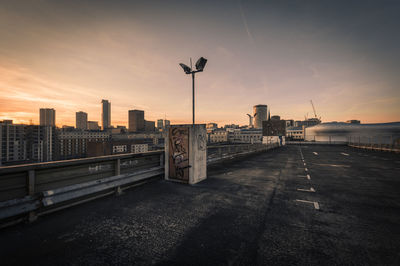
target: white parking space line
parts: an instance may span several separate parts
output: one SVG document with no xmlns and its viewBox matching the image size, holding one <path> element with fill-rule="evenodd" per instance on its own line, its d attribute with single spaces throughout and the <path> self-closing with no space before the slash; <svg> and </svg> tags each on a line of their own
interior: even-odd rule
<svg viewBox="0 0 400 266">
<path fill-rule="evenodd" d="M 309 174 L 307 174 L 307 179 L 310 180 L 311 180 L 311 178 Z"/>
<path fill-rule="evenodd" d="M 315 165 L 324 166 L 339 167 L 344 167 L 348 168 L 352 166 L 348 165 L 343 165 L 329 164 L 313 164 Z"/>
<path fill-rule="evenodd" d="M 341 152 L 342 155 L 349 156 L 349 154 Z"/>
<path fill-rule="evenodd" d="M 312 187 L 309 189 L 297 189 L 298 191 L 309 192 L 316 192 L 314 188 Z"/>
<path fill-rule="evenodd" d="M 318 153 L 316 152 L 312 152 L 315 154 L 313 155 L 318 155 Z"/>
<path fill-rule="evenodd" d="M 303 200 L 296 199 L 296 202 L 300 202 L 304 203 L 313 204 L 315 209 L 319 210 L 320 208 L 319 204 L 320 203 L 311 201 Z"/>
</svg>

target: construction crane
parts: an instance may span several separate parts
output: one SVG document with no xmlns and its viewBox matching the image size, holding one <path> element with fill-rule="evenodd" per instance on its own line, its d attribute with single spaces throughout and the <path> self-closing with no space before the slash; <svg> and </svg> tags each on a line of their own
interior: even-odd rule
<svg viewBox="0 0 400 266">
<path fill-rule="evenodd" d="M 317 115 L 314 105 L 312 101 L 313 100 L 310 100 L 313 110 L 315 118 L 319 120 L 321 120 L 321 117 L 318 118 Z"/>
</svg>

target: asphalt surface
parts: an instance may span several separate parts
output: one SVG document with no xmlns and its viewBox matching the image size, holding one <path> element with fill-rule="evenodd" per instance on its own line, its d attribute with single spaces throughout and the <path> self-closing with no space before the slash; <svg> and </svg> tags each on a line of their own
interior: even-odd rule
<svg viewBox="0 0 400 266">
<path fill-rule="evenodd" d="M 157 181 L 125 191 L 122 196 L 110 196 L 42 217 L 32 224 L 22 224 L 0 230 L 0 265 L 243 265 L 400 265 L 400 156 L 383 152 L 362 151 L 343 146 L 325 146 L 321 145 L 297 146 L 293 145 L 213 166 L 208 172 L 209 178 L 199 184 L 191 186 L 163 181 Z"/>
</svg>

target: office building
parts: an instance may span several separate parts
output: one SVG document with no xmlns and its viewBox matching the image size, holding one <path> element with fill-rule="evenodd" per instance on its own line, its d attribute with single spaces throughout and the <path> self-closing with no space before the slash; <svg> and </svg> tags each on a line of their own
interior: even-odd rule
<svg viewBox="0 0 400 266">
<path fill-rule="evenodd" d="M 86 112 L 79 111 L 81 112 L 76 112 L 76 129 L 85 130 L 87 130 L 88 126 L 88 116 Z"/>
<path fill-rule="evenodd" d="M 286 128 L 286 138 L 289 140 L 304 140 L 305 136 L 305 127 L 303 126 L 291 126 Z"/>
<path fill-rule="evenodd" d="M 98 121 L 88 121 L 87 124 L 87 130 L 96 130 L 96 131 L 100 130 L 100 125 L 99 127 Z"/>
<path fill-rule="evenodd" d="M 317 118 L 308 118 L 307 120 L 299 121 L 295 121 L 295 127 L 303 127 L 301 126 L 309 127 L 317 125 L 321 123 L 321 122 L 322 121 Z"/>
<path fill-rule="evenodd" d="M 104 130 L 110 127 L 111 125 L 111 102 L 108 101 L 103 99 L 102 102 L 102 129 Z"/>
<path fill-rule="evenodd" d="M 12 120 L 5 120 L 0 122 L 0 165 L 7 163 L 18 162 L 22 162 L 27 160 L 27 155 L 26 132 L 26 125 L 17 125 L 12 123 Z"/>
<path fill-rule="evenodd" d="M 164 120 L 162 119 L 158 119 L 157 122 L 157 128 L 158 130 L 162 130 L 164 127 Z"/>
<path fill-rule="evenodd" d="M 233 143 L 249 143 L 251 144 L 256 143 L 261 143 L 262 141 L 262 130 L 258 129 L 229 129 L 228 132 L 228 142 Z"/>
<path fill-rule="evenodd" d="M 280 120 L 280 117 L 278 116 L 274 116 L 269 120 L 265 121 L 264 120 L 262 124 L 263 136 L 286 136 L 286 121 L 284 120 Z"/>
<path fill-rule="evenodd" d="M 51 161 L 58 158 L 57 141 L 55 127 L 51 126 L 30 125 L 18 124 L 13 124 L 11 120 L 8 120 L 0 122 L 0 165 L 9 165 L 25 163 L 30 163 Z"/>
<path fill-rule="evenodd" d="M 164 128 L 168 128 L 170 125 L 170 120 L 164 120 Z"/>
<path fill-rule="evenodd" d="M 51 108 L 40 108 L 40 125 L 43 126 L 55 126 L 56 124 L 56 116 L 55 109 Z"/>
<path fill-rule="evenodd" d="M 215 131 L 208 133 L 208 142 L 211 143 L 221 143 L 228 142 L 228 132 L 224 130 L 215 130 Z"/>
<path fill-rule="evenodd" d="M 206 125 L 206 129 L 210 129 L 213 130 L 218 128 L 218 124 L 216 123 L 207 123 Z"/>
<path fill-rule="evenodd" d="M 261 104 L 259 105 L 255 105 L 253 108 L 254 126 L 254 128 L 259 129 L 263 128 L 262 127 L 262 122 L 268 120 L 268 109 L 267 105 L 263 105 Z"/>
<path fill-rule="evenodd" d="M 88 157 L 104 156 L 109 155 L 117 154 L 132 153 L 143 153 L 149 151 L 149 144 L 144 143 L 140 140 L 110 140 L 102 142 L 96 142 L 88 141 Z"/>
<path fill-rule="evenodd" d="M 145 131 L 145 127 L 144 112 L 143 110 L 129 110 L 129 132 L 140 132 Z"/>
<path fill-rule="evenodd" d="M 145 131 L 148 132 L 154 132 L 155 130 L 155 122 L 153 121 L 149 121 L 145 120 Z"/>
<path fill-rule="evenodd" d="M 71 131 L 63 131 L 63 130 L 59 132 L 59 151 L 61 159 L 67 159 L 82 158 L 87 157 L 88 149 L 88 142 L 104 142 L 109 141 L 111 137 L 111 133 L 102 131 L 81 131 L 77 130 Z"/>
</svg>

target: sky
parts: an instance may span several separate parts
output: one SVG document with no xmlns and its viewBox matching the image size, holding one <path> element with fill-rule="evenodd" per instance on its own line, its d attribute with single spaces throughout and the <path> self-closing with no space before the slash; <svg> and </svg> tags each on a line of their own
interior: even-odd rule
<svg viewBox="0 0 400 266">
<path fill-rule="evenodd" d="M 400 18 L 400 1 L 241 1 L 237 0 L 225 1 L 114 1 L 60 0 L 14 1 L 0 0 L 0 119 L 13 119 L 15 123 L 39 123 L 39 108 L 55 108 L 57 126 L 75 125 L 75 112 L 82 111 L 87 112 L 89 121 L 101 121 L 101 99 L 111 100 L 112 125 L 128 125 L 128 110 L 140 109 L 145 111 L 145 119 L 154 121 L 165 117 L 175 124 L 191 123 L 192 100 L 191 77 L 183 72 L 178 63 L 190 64 L 190 57 L 194 62 L 202 56 L 208 59 L 204 72 L 196 74 L 196 123 L 217 122 L 220 126 L 233 123 L 243 125 L 248 123 L 247 113 L 252 113 L 253 104 L 267 104 L 272 115 L 279 115 L 283 118 L 298 120 L 314 116 L 310 100 L 314 102 L 317 114 L 324 122 L 357 119 L 364 123 L 371 123 L 400 121 Z"/>
</svg>

